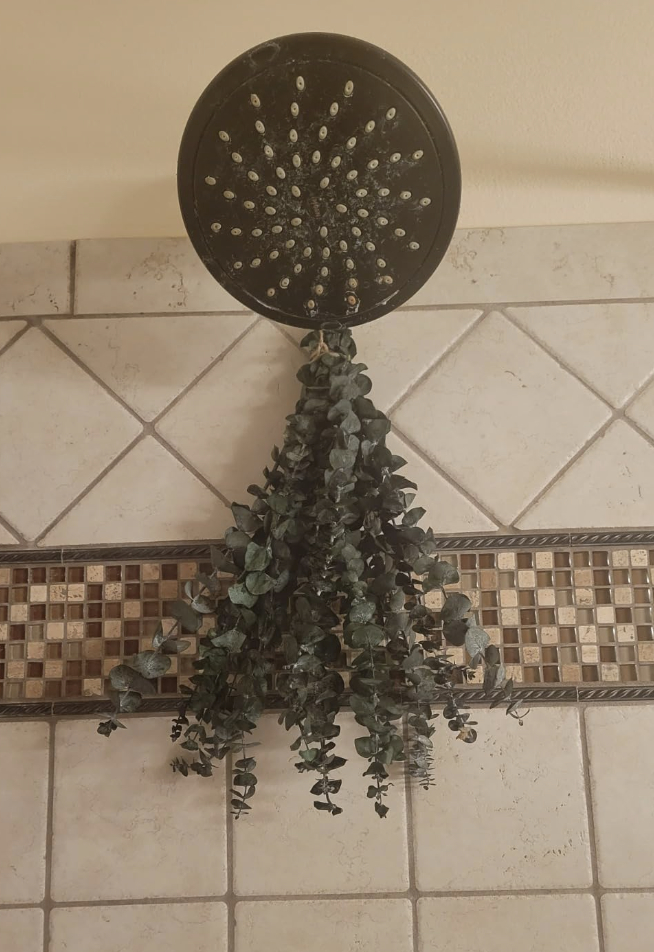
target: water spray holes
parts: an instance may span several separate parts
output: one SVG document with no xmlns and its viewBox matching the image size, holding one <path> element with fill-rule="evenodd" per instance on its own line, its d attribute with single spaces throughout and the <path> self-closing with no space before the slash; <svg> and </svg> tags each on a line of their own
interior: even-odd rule
<svg viewBox="0 0 654 952">
<path fill-rule="evenodd" d="M 250 265 L 252 268 L 256 268 L 260 266 L 261 262 L 260 258 L 256 257 L 251 260 Z"/>
<path fill-rule="evenodd" d="M 233 200 L 235 197 L 235 193 L 230 190 L 226 190 L 223 192 L 223 196 L 228 200 Z"/>
<path fill-rule="evenodd" d="M 367 196 L 368 192 L 369 191 L 365 188 L 360 188 L 356 190 L 356 195 L 358 198 L 362 198 Z"/>
<path fill-rule="evenodd" d="M 259 237 L 263 234 L 262 229 L 258 228 L 254 228 L 251 232 L 252 236 L 255 237 Z"/>
<path fill-rule="evenodd" d="M 324 140 L 327 136 L 328 132 L 327 127 L 323 125 L 320 129 L 319 132 L 319 138 L 320 140 Z"/>
<path fill-rule="evenodd" d="M 279 284 L 280 288 L 284 289 L 289 287 L 290 283 L 290 279 L 287 277 L 285 277 L 280 280 Z"/>
<path fill-rule="evenodd" d="M 300 188 L 296 185 L 291 186 L 291 192 L 294 197 L 298 198 L 301 196 L 301 192 Z"/>
<path fill-rule="evenodd" d="M 324 260 L 330 257 L 331 252 L 329 247 L 324 246 L 321 253 Z"/>
<path fill-rule="evenodd" d="M 337 211 L 342 214 L 347 212 L 347 207 L 340 203 L 335 206 Z"/>
<path fill-rule="evenodd" d="M 353 169 L 348 172 L 346 176 L 347 180 L 352 181 L 354 181 L 358 176 L 358 171 Z"/>
<path fill-rule="evenodd" d="M 274 215 L 276 214 L 276 210 L 274 207 L 270 206 L 266 206 L 265 209 L 265 213 L 270 216 Z"/>
<path fill-rule="evenodd" d="M 228 142 L 230 141 L 230 137 L 228 133 L 224 130 L 220 130 L 218 134 L 220 139 L 224 142 Z"/>
<path fill-rule="evenodd" d="M 427 197 L 425 197 L 420 199 L 419 203 L 422 207 L 426 207 L 430 205 L 431 203 L 431 199 Z"/>
<path fill-rule="evenodd" d="M 377 222 L 381 227 L 388 225 L 388 219 L 383 216 L 381 216 L 377 218 Z"/>
<path fill-rule="evenodd" d="M 255 208 L 255 204 L 251 200 L 247 200 L 243 202 L 243 204 L 244 208 L 248 210 L 252 210 Z"/>
<path fill-rule="evenodd" d="M 286 175 L 286 174 L 285 170 L 281 167 L 277 167 L 276 170 L 276 174 L 279 179 L 285 179 Z"/>
<path fill-rule="evenodd" d="M 239 270 L 243 267 L 243 262 L 239 260 L 238 260 L 233 263 L 233 265 L 234 269 Z"/>
<path fill-rule="evenodd" d="M 231 229 L 231 234 L 234 236 L 239 236 L 243 233 L 242 232 L 241 228 L 237 227 L 235 227 Z"/>
<path fill-rule="evenodd" d="M 378 195 L 381 197 L 386 197 L 390 194 L 390 190 L 386 187 L 383 187 L 378 190 Z"/>
<path fill-rule="evenodd" d="M 412 250 L 419 250 L 420 246 L 419 242 L 414 241 L 410 241 L 412 242 L 409 242 L 409 248 Z"/>
<path fill-rule="evenodd" d="M 392 107 L 387 110 L 386 114 L 386 118 L 387 120 L 391 120 L 395 118 L 397 110 L 396 112 L 396 108 Z"/>
<path fill-rule="evenodd" d="M 298 263 L 299 264 L 294 265 L 294 269 L 293 269 L 295 274 L 299 274 L 302 270 L 302 265 Z"/>
<path fill-rule="evenodd" d="M 344 90 L 344 95 L 348 98 L 352 96 L 354 88 L 354 84 L 352 80 L 348 80 L 345 85 Z"/>
<path fill-rule="evenodd" d="M 365 245 L 366 249 L 372 252 L 376 251 L 376 245 L 371 241 L 367 241 Z"/>
<path fill-rule="evenodd" d="M 361 218 L 368 218 L 369 214 L 368 210 L 364 208 L 361 208 L 357 210 L 357 215 Z"/>
<path fill-rule="evenodd" d="M 297 153 L 292 156 L 292 163 L 295 168 L 299 168 L 301 165 L 301 156 Z"/>
<path fill-rule="evenodd" d="M 329 110 L 330 114 L 332 117 L 336 116 L 339 110 L 339 106 L 337 102 L 333 102 L 330 106 Z"/>
<path fill-rule="evenodd" d="M 379 164 L 379 163 L 378 159 L 371 159 L 367 164 L 367 168 L 371 170 L 378 168 Z"/>
<path fill-rule="evenodd" d="M 268 297 L 273 297 L 275 294 L 276 293 L 274 288 L 270 287 L 272 288 L 268 288 L 266 292 Z"/>
<path fill-rule="evenodd" d="M 400 192 L 400 197 L 402 200 L 406 200 L 410 199 L 412 194 L 409 190 L 404 190 Z"/>
<path fill-rule="evenodd" d="M 352 294 L 348 295 L 347 294 L 346 300 L 348 304 L 352 307 L 354 307 L 357 305 L 358 301 L 356 296 Z"/>
<path fill-rule="evenodd" d="M 204 180 L 206 184 L 210 186 L 214 186 L 216 185 L 216 181 L 215 177 L 211 176 L 206 176 Z"/>
<path fill-rule="evenodd" d="M 275 196 L 278 194 L 277 189 L 273 186 L 270 185 L 266 186 L 266 192 L 271 196 Z"/>
<path fill-rule="evenodd" d="M 397 163 L 401 158 L 401 154 L 397 152 L 391 154 L 390 159 L 391 163 Z"/>
<path fill-rule="evenodd" d="M 289 138 L 292 143 L 297 143 L 298 139 L 298 135 L 297 130 L 293 129 L 292 128 L 289 132 Z"/>
<path fill-rule="evenodd" d="M 257 94 L 254 93 L 250 95 L 250 102 L 255 108 L 259 108 L 261 105 L 261 103 L 260 99 Z"/>
<path fill-rule="evenodd" d="M 379 283 L 382 283 L 388 285 L 392 285 L 393 283 L 393 279 L 391 275 L 383 275 L 378 278 Z"/>
<path fill-rule="evenodd" d="M 312 161 L 315 165 L 319 163 L 321 159 L 321 155 L 320 151 L 316 150 L 315 150 L 312 155 Z"/>
<path fill-rule="evenodd" d="M 417 150 L 412 154 L 412 158 L 417 161 L 418 160 L 422 158 L 424 154 L 423 150 Z"/>
<path fill-rule="evenodd" d="M 297 227 L 302 224 L 302 219 L 299 217 L 293 217 L 290 222 L 293 227 Z"/>
<path fill-rule="evenodd" d="M 320 181 L 320 188 L 324 189 L 328 187 L 330 181 L 329 177 L 323 177 Z"/>
<path fill-rule="evenodd" d="M 279 256 L 280 252 L 276 249 L 274 249 L 274 250 L 270 252 L 269 257 L 270 260 L 276 260 Z"/>
<path fill-rule="evenodd" d="M 241 155 L 237 152 L 233 152 L 231 157 L 233 161 L 237 164 L 241 164 L 243 160 Z"/>
<path fill-rule="evenodd" d="M 274 156 L 274 152 L 272 148 L 268 144 L 264 145 L 264 153 L 268 158 L 272 158 Z"/>
<path fill-rule="evenodd" d="M 350 278 L 347 283 L 350 288 L 355 288 L 358 286 L 358 282 L 356 278 Z"/>
<path fill-rule="evenodd" d="M 370 120 L 366 123 L 365 128 L 365 132 L 368 133 L 372 132 L 375 128 L 376 124 L 374 120 Z"/>
<path fill-rule="evenodd" d="M 259 175 L 253 170 L 248 171 L 248 177 L 251 181 L 255 182 L 259 181 Z"/>
<path fill-rule="evenodd" d="M 265 128 L 264 123 L 260 120 L 256 120 L 255 123 L 255 127 L 256 131 L 260 134 L 264 134 L 265 132 Z"/>
<path fill-rule="evenodd" d="M 394 234 L 399 237 L 403 237 L 406 235 L 406 231 L 402 228 L 397 228 L 394 230 Z"/>
<path fill-rule="evenodd" d="M 386 268 L 386 261 L 382 258 L 378 258 L 376 262 L 378 267 L 382 269 Z"/>
<path fill-rule="evenodd" d="M 280 225 L 275 225 L 271 228 L 271 232 L 274 234 L 281 234 L 283 230 L 282 226 Z"/>
<path fill-rule="evenodd" d="M 326 238 L 328 234 L 328 228 L 325 226 L 321 226 L 319 233 L 322 238 Z"/>
<path fill-rule="evenodd" d="M 303 249 L 303 256 L 307 258 L 311 256 L 312 254 L 312 247 L 308 246 Z"/>
<path fill-rule="evenodd" d="M 341 156 L 337 155 L 331 160 L 331 167 L 335 169 L 339 167 L 341 163 L 342 159 Z"/>
<path fill-rule="evenodd" d="M 351 150 L 352 148 L 353 150 L 356 145 L 357 141 L 356 137 L 353 136 L 348 139 L 346 143 L 346 148 Z"/>
<path fill-rule="evenodd" d="M 315 309 L 316 305 L 316 303 L 313 299 L 309 299 L 306 303 L 307 308 L 311 310 Z"/>
<path fill-rule="evenodd" d="M 290 111 L 292 116 L 295 117 L 299 116 L 299 106 L 297 102 L 292 102 L 290 107 Z"/>
<path fill-rule="evenodd" d="M 288 239 L 285 243 L 285 247 L 288 249 L 292 249 L 295 245 L 296 243 L 294 239 Z"/>
<path fill-rule="evenodd" d="M 347 258 L 345 262 L 345 265 L 348 270 L 353 270 L 355 266 L 354 262 L 351 258 Z"/>
<path fill-rule="evenodd" d="M 296 79 L 296 86 L 299 91 L 303 91 L 305 88 L 305 81 L 303 77 L 301 76 L 297 76 Z"/>
<path fill-rule="evenodd" d="M 215 222 L 211 224 L 211 228 L 214 233 L 219 233 L 222 227 L 221 223 L 217 222 Z"/>
<path fill-rule="evenodd" d="M 320 272 L 321 277 L 325 278 L 329 276 L 329 268 L 325 267 L 321 267 Z"/>
<path fill-rule="evenodd" d="M 340 239 L 339 244 L 339 249 L 344 252 L 348 251 L 348 245 L 346 241 Z"/>
<path fill-rule="evenodd" d="M 317 296 L 321 296 L 324 292 L 324 288 L 321 284 L 317 284 L 314 289 Z"/>
<path fill-rule="evenodd" d="M 353 226 L 351 229 L 351 233 L 356 237 L 361 237 L 362 233 L 360 228 L 357 226 Z"/>
</svg>

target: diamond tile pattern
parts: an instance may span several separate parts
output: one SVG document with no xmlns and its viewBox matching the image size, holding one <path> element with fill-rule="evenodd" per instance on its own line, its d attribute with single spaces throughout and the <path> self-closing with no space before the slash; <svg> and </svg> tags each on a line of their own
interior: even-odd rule
<svg viewBox="0 0 654 952">
<path fill-rule="evenodd" d="M 609 411 L 600 401 L 503 316 L 495 312 L 486 317 L 416 388 L 392 415 L 396 426 L 450 473 L 456 480 L 483 503 L 508 525 L 609 417 Z"/>
</svg>

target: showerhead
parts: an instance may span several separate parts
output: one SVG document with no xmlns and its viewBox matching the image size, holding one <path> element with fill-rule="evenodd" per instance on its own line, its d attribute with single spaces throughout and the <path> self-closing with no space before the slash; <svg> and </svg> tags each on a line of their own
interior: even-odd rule
<svg viewBox="0 0 654 952">
<path fill-rule="evenodd" d="M 436 100 L 413 72 L 387 52 L 357 39 L 333 34 L 311 33 L 281 37 L 251 49 L 223 69 L 208 86 L 190 115 L 180 147 L 177 187 L 184 221 L 193 245 L 211 274 L 238 300 L 257 313 L 283 323 L 312 329 L 334 320 L 350 327 L 374 320 L 406 302 L 434 272 L 449 245 L 457 219 L 461 190 L 460 169 L 453 134 Z"/>
</svg>

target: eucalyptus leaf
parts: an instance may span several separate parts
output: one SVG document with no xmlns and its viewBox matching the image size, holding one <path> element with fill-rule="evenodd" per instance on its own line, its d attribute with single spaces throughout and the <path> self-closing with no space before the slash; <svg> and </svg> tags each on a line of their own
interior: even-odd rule
<svg viewBox="0 0 654 952">
<path fill-rule="evenodd" d="M 150 651 L 146 650 L 134 656 L 130 661 L 130 665 L 143 676 L 151 679 L 161 677 L 170 669 L 171 663 L 170 657 L 155 651 Z"/>
<path fill-rule="evenodd" d="M 445 600 L 441 612 L 441 617 L 444 624 L 462 619 L 470 610 L 472 606 L 469 598 L 461 593 L 450 593 Z"/>
<path fill-rule="evenodd" d="M 266 593 L 272 589 L 274 584 L 273 579 L 263 572 L 250 572 L 246 577 L 245 585 L 248 591 L 254 595 L 261 595 Z"/>
<path fill-rule="evenodd" d="M 260 519 L 252 513 L 249 507 L 233 503 L 231 507 L 235 523 L 238 529 L 245 533 L 251 534 L 257 531 L 261 525 Z"/>
<path fill-rule="evenodd" d="M 247 548 L 245 556 L 245 562 L 244 566 L 247 571 L 261 571 L 267 568 L 272 560 L 272 554 L 270 550 L 255 543 L 250 543 Z"/>
<path fill-rule="evenodd" d="M 488 635 L 482 628 L 473 625 L 468 627 L 465 634 L 465 646 L 469 656 L 472 658 L 479 654 L 483 654 L 490 643 L 490 639 Z"/>
<path fill-rule="evenodd" d="M 257 596 L 250 592 L 244 583 L 237 583 L 229 587 L 228 591 L 228 595 L 231 602 L 236 605 L 241 605 L 250 608 L 256 604 Z"/>
<path fill-rule="evenodd" d="M 201 617 L 193 610 L 189 604 L 181 600 L 174 601 L 170 608 L 170 614 L 179 621 L 182 627 L 189 631 L 194 633 L 198 631 L 202 623 Z"/>
<path fill-rule="evenodd" d="M 120 692 L 133 691 L 144 696 L 154 695 L 156 691 L 154 684 L 134 669 L 126 664 L 122 664 L 111 669 L 109 676 L 112 687 Z"/>
</svg>

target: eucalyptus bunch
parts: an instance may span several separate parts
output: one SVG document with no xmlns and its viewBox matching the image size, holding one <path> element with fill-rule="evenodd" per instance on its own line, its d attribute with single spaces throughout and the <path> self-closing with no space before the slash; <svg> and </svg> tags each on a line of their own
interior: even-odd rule
<svg viewBox="0 0 654 952">
<path fill-rule="evenodd" d="M 389 767 L 399 761 L 424 786 L 431 784 L 434 723 L 440 712 L 457 739 L 471 744 L 477 736 L 461 687 L 483 665 L 483 685 L 495 704 L 503 703 L 512 717 L 521 718 L 497 648 L 478 624 L 466 594 L 445 591 L 460 578 L 454 565 L 437 557 L 438 545 L 431 528 L 419 527 L 425 510 L 412 506 L 417 486 L 400 473 L 406 462 L 385 446 L 391 423 L 367 396 L 372 387 L 348 329 L 337 328 L 308 333 L 302 343 L 310 358 L 297 374 L 303 388 L 294 413 L 288 417 L 283 447 L 274 449 L 261 486 L 249 486 L 250 505 L 233 504 L 234 523 L 221 544 L 211 548 L 212 574 L 201 574 L 185 589 L 189 600 L 174 603 L 175 626 L 166 633 L 160 625 L 151 648 L 111 671 L 113 714 L 98 730 L 107 736 L 120 726 L 120 714 L 136 710 L 143 696 L 155 693 L 153 680 L 170 668 L 170 656 L 189 645 L 178 635 L 198 632 L 208 615 L 213 624 L 203 637 L 190 686 L 185 688 L 172 735 L 188 755 L 173 760 L 174 770 L 207 776 L 229 752 L 233 757 L 232 808 L 237 816 L 250 810 L 257 783 L 254 732 L 265 707 L 281 708 L 279 720 L 291 734 L 298 772 L 311 774 L 314 808 L 336 815 L 343 811 L 337 801 L 342 782 L 338 772 L 350 754 L 338 748 L 339 711 L 352 711 L 362 733 L 355 741 L 356 754 L 365 761 L 369 796 L 380 818 L 388 813 Z M 456 664 L 447 653 L 447 645 L 466 646 L 469 664 Z"/>
</svg>

